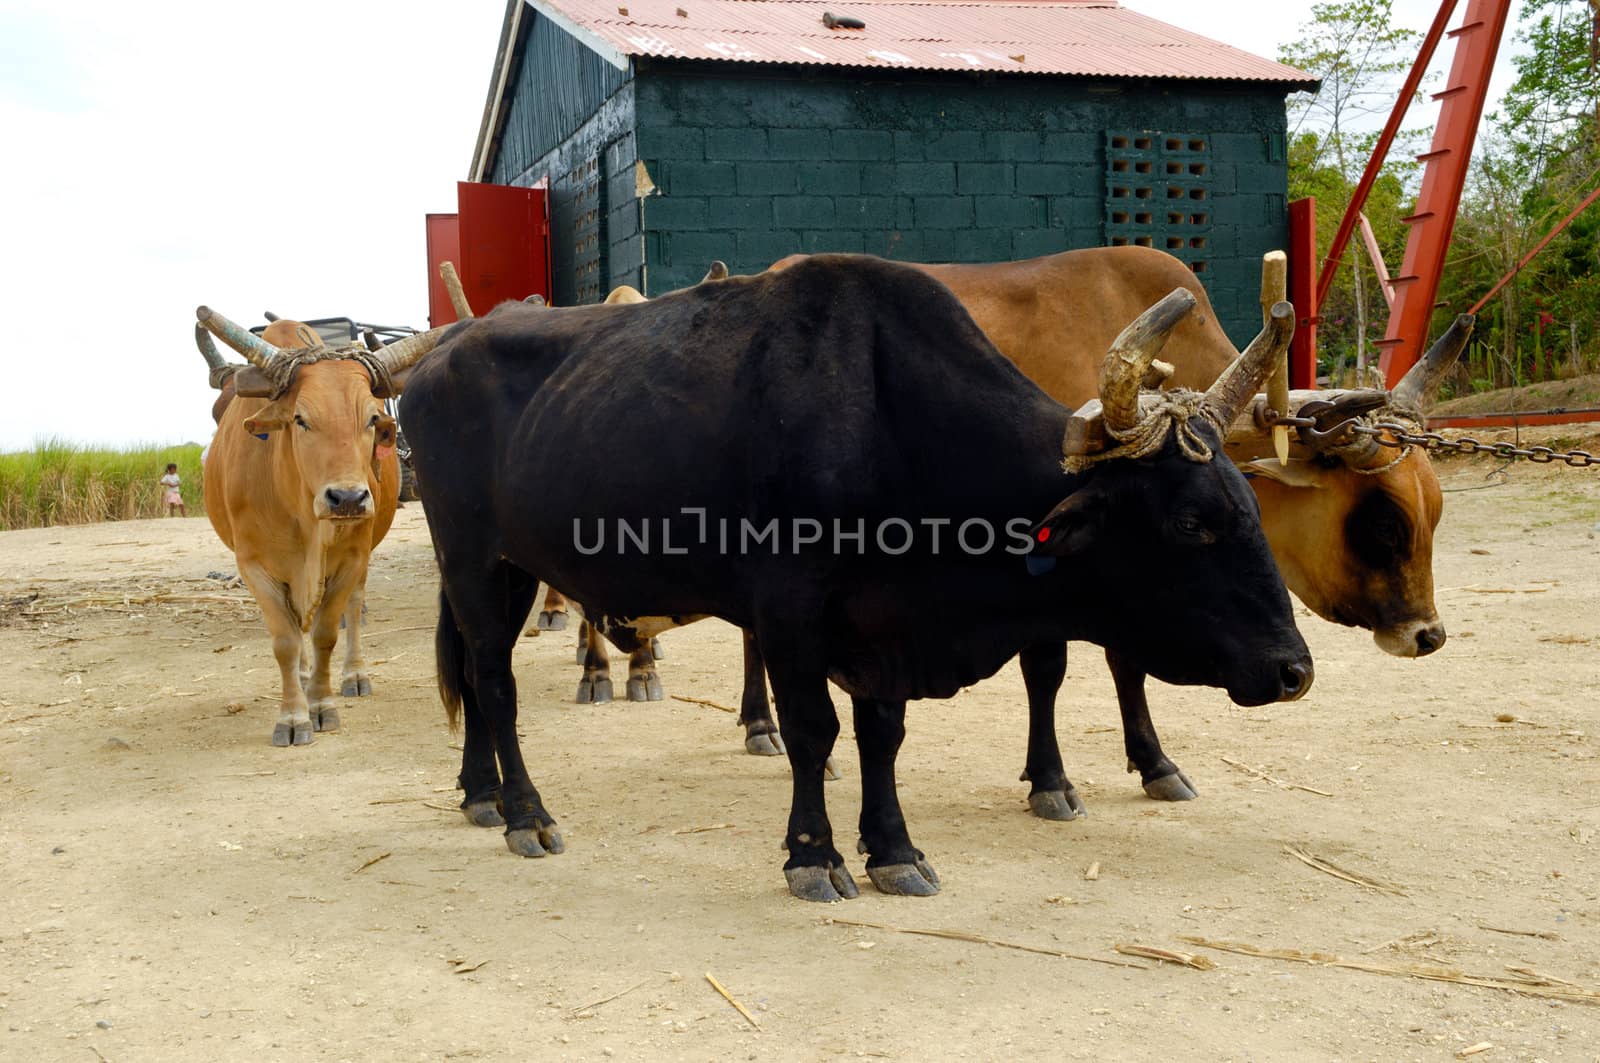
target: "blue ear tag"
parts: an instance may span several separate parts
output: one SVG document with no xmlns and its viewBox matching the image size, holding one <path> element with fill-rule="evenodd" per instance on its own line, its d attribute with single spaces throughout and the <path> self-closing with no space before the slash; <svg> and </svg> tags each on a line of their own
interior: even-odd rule
<svg viewBox="0 0 1600 1063">
<path fill-rule="evenodd" d="M 1057 565 L 1057 559 L 1053 557 L 1042 556 L 1029 553 L 1025 558 L 1026 567 L 1030 575 L 1036 576 L 1051 572 Z"/>
<path fill-rule="evenodd" d="M 255 438 L 265 441 L 269 438 L 269 433 L 259 433 L 255 434 Z"/>
</svg>

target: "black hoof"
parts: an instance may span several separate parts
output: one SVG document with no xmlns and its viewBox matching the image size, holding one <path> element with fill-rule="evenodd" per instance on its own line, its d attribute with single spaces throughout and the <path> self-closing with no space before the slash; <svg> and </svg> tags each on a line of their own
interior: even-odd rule
<svg viewBox="0 0 1600 1063">
<path fill-rule="evenodd" d="M 536 622 L 537 630 L 542 631 L 561 631 L 566 629 L 568 614 L 564 611 L 541 611 Z"/>
<path fill-rule="evenodd" d="M 512 853 L 525 857 L 534 858 L 558 854 L 564 850 L 564 842 L 553 825 L 548 827 L 508 830 L 505 835 L 507 847 Z"/>
<path fill-rule="evenodd" d="M 1168 801 L 1188 801 L 1198 798 L 1198 791 L 1181 771 L 1143 783 L 1143 789 L 1147 796 L 1155 800 Z"/>
<path fill-rule="evenodd" d="M 342 679 L 341 696 L 348 697 L 366 696 L 372 694 L 372 688 L 370 678 L 359 674 Z"/>
<path fill-rule="evenodd" d="M 629 678 L 627 685 L 628 700 L 635 702 L 658 701 L 663 700 L 664 694 L 662 685 L 658 677 L 652 673 L 645 676 Z"/>
<path fill-rule="evenodd" d="M 825 759 L 824 768 L 824 777 L 825 781 L 837 781 L 842 778 L 842 771 L 831 754 Z"/>
<path fill-rule="evenodd" d="M 859 896 L 859 890 L 846 868 L 842 865 L 833 868 L 813 867 L 786 868 L 784 872 L 790 893 L 800 899 L 813 902 L 830 903 Z"/>
<path fill-rule="evenodd" d="M 780 736 L 776 731 L 757 734 L 747 734 L 745 741 L 745 747 L 748 754 L 762 756 L 776 756 L 786 753 L 786 748 Z"/>
<path fill-rule="evenodd" d="M 651 640 L 652 654 L 653 659 L 658 661 L 664 659 L 665 655 L 659 638 L 654 638 Z"/>
<path fill-rule="evenodd" d="M 914 896 L 932 896 L 938 894 L 940 885 L 938 876 L 925 859 L 919 859 L 914 863 L 885 865 L 874 867 L 869 864 L 867 871 L 870 879 L 879 892 L 891 895 Z"/>
<path fill-rule="evenodd" d="M 280 747 L 310 745 L 314 739 L 311 724 L 308 720 L 304 722 L 280 723 L 275 726 L 272 736 L 272 745 Z"/>
<path fill-rule="evenodd" d="M 1040 791 L 1030 794 L 1028 799 L 1030 808 L 1034 815 L 1048 820 L 1069 821 L 1081 816 L 1087 817 L 1087 808 L 1075 788 L 1069 787 L 1064 791 Z"/>
<path fill-rule="evenodd" d="M 276 747 L 287 747 L 291 744 L 292 732 L 291 724 L 279 723 L 274 728 L 271 739 L 272 745 Z"/>
<path fill-rule="evenodd" d="M 495 827 L 504 826 L 505 822 L 498 809 L 496 801 L 492 800 L 467 803 L 461 810 L 469 823 L 477 827 Z"/>
<path fill-rule="evenodd" d="M 590 679 L 586 678 L 579 683 L 575 700 L 579 704 L 599 704 L 611 702 L 613 698 L 613 685 L 609 678 Z"/>
<path fill-rule="evenodd" d="M 337 707 L 328 706 L 320 709 L 314 707 L 311 711 L 314 729 L 319 732 L 325 732 L 338 731 L 342 725 Z"/>
</svg>

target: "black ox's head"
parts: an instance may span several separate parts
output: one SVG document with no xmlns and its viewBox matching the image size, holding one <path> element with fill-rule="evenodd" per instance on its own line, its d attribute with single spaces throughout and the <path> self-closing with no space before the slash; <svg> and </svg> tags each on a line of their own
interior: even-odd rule
<svg viewBox="0 0 1600 1063">
<path fill-rule="evenodd" d="M 1233 700 L 1245 706 L 1298 698 L 1310 687 L 1313 672 L 1309 653 L 1294 624 L 1289 599 L 1262 529 L 1257 501 L 1242 474 L 1222 453 L 1222 431 L 1250 398 L 1286 347 L 1293 329 L 1293 309 L 1282 301 L 1272 308 L 1268 325 L 1232 367 L 1204 394 L 1189 392 L 1142 393 L 1163 340 L 1195 303 L 1192 295 L 1180 288 L 1150 310 L 1118 337 L 1102 368 L 1099 400 L 1086 404 L 1071 421 L 1064 444 L 1068 470 L 1080 474 L 1080 486 L 1034 529 L 1035 555 L 1072 559 L 1059 576 L 1063 593 L 1090 596 L 1102 605 L 1093 638 L 1135 667 L 1168 683 L 1223 686 Z"/>
</svg>

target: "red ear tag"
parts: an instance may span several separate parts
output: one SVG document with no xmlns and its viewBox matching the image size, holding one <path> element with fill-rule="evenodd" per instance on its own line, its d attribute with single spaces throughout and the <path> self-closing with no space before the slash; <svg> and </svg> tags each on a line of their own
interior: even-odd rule
<svg viewBox="0 0 1600 1063">
<path fill-rule="evenodd" d="M 1040 529 L 1036 534 L 1036 538 L 1038 542 L 1043 543 L 1047 542 L 1051 536 L 1051 528 L 1045 527 Z"/>
</svg>

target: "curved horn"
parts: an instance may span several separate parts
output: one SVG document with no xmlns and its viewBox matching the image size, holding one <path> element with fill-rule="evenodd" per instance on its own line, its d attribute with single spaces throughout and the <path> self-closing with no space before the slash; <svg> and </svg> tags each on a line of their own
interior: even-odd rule
<svg viewBox="0 0 1600 1063">
<path fill-rule="evenodd" d="M 440 275 L 445 285 L 453 308 L 458 319 L 464 320 L 474 316 L 458 274 L 452 262 L 442 261 L 439 268 Z"/>
<path fill-rule="evenodd" d="M 251 364 L 264 369 L 280 355 L 278 348 L 205 306 L 196 309 L 197 320 L 206 329 L 244 357 Z"/>
<path fill-rule="evenodd" d="M 721 260 L 715 260 L 711 264 L 701 283 L 724 280 L 729 276 L 728 266 Z"/>
<path fill-rule="evenodd" d="M 443 334 L 450 326 L 442 326 L 419 334 L 413 335 L 387 345 L 372 355 L 391 376 L 399 375 L 433 350 Z"/>
<path fill-rule="evenodd" d="M 1420 409 L 1429 403 L 1434 393 L 1446 374 L 1453 366 L 1469 342 L 1475 323 L 1475 317 L 1469 313 L 1458 316 L 1449 329 L 1432 346 L 1392 390 L 1391 394 L 1395 404 Z"/>
<path fill-rule="evenodd" d="M 1105 424 L 1108 429 L 1121 430 L 1133 427 L 1139 420 L 1139 393 L 1141 382 L 1172 331 L 1196 304 L 1196 297 L 1187 289 L 1177 288 L 1147 310 L 1119 334 L 1104 359 L 1099 378 L 1099 390 Z"/>
<path fill-rule="evenodd" d="M 1211 385 L 1206 394 L 1206 401 L 1220 424 L 1229 425 L 1251 400 L 1266 377 L 1277 363 L 1294 332 L 1294 309 L 1286 300 L 1272 305 L 1266 325 L 1229 368 Z"/>
<path fill-rule="evenodd" d="M 216 348 L 209 332 L 201 325 L 197 323 L 195 327 L 195 341 L 198 348 L 210 370 L 215 371 L 225 368 L 228 364 Z"/>
<path fill-rule="evenodd" d="M 280 320 L 280 316 L 270 311 L 265 311 L 263 315 L 266 320 L 270 323 Z"/>
<path fill-rule="evenodd" d="M 375 331 L 371 327 L 363 330 L 362 337 L 365 345 L 369 351 L 374 353 L 385 348 L 385 344 L 378 337 Z"/>
</svg>

